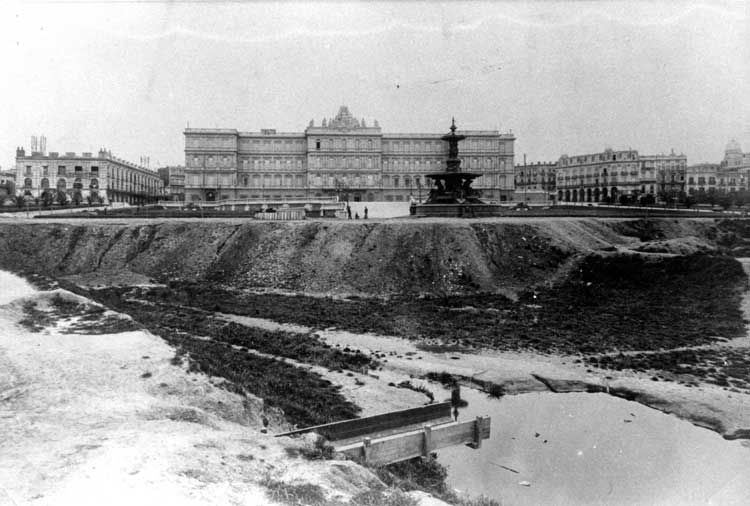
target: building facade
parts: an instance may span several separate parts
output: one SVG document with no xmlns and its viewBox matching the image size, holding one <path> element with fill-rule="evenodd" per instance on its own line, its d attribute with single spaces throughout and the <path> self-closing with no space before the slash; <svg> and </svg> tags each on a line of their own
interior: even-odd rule
<svg viewBox="0 0 750 506">
<path fill-rule="evenodd" d="M 724 159 L 719 163 L 702 163 L 688 166 L 686 176 L 686 192 L 692 196 L 733 193 L 747 191 L 750 187 L 750 153 L 743 153 L 739 143 L 733 139 L 726 145 Z"/>
<path fill-rule="evenodd" d="M 164 196 L 167 200 L 180 201 L 185 201 L 185 166 L 168 166 L 157 169 L 157 171 L 163 182 L 164 186 Z"/>
<path fill-rule="evenodd" d="M 664 198 L 678 196 L 685 191 L 686 156 L 682 154 L 656 155 L 641 155 L 635 150 L 616 151 L 608 149 L 600 153 L 586 155 L 572 156 L 563 155 L 558 162 L 556 178 L 558 200 L 562 202 L 617 202 L 623 194 L 631 198 L 638 198 L 645 195 Z"/>
<path fill-rule="evenodd" d="M 127 161 L 115 157 L 108 151 L 103 149 L 95 156 L 87 152 L 77 154 L 73 152 L 62 154 L 55 152 L 31 152 L 28 156 L 23 148 L 18 148 L 16 154 L 16 191 L 20 195 L 36 199 L 48 198 L 56 202 L 99 202 L 103 203 L 122 202 L 133 204 L 142 204 L 156 202 L 163 195 L 163 184 L 157 173 Z"/>
<path fill-rule="evenodd" d="M 725 155 L 721 165 L 726 169 L 744 172 L 750 171 L 750 152 L 746 153 L 743 152 L 739 143 L 733 138 L 727 145 L 725 149 Z"/>
<path fill-rule="evenodd" d="M 739 192 L 747 190 L 748 179 L 745 172 L 735 169 L 728 168 L 722 164 L 701 163 L 689 166 L 686 175 L 687 181 L 686 190 L 689 195 L 694 196 L 702 194 L 721 193 L 721 194 Z"/>
<path fill-rule="evenodd" d="M 357 201 L 405 201 L 427 197 L 430 189 L 425 174 L 444 171 L 449 146 L 441 140 L 442 134 L 384 134 L 376 120 L 371 124 L 353 117 L 346 106 L 342 106 L 334 118 L 324 119 L 317 126 L 313 120 L 303 132 L 282 133 L 272 129 L 264 129 L 259 132 L 239 132 L 233 129 L 185 129 L 185 197 L 188 202 L 236 199 L 276 199 L 326 197 L 337 196 L 342 199 Z M 467 137 L 460 145 L 463 170 L 481 173 L 475 185 L 485 199 L 499 201 L 511 199 L 513 190 L 513 158 L 514 136 L 496 131 L 462 131 Z"/>
<path fill-rule="evenodd" d="M 515 201 L 533 203 L 548 203 L 553 202 L 557 199 L 556 184 L 556 180 L 557 162 L 537 162 L 530 164 L 516 165 L 514 171 Z"/>
</svg>

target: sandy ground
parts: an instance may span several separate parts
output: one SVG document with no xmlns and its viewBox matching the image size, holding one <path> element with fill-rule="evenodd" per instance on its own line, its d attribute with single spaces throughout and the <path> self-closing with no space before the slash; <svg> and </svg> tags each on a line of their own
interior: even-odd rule
<svg viewBox="0 0 750 506">
<path fill-rule="evenodd" d="M 302 440 L 280 439 L 261 433 L 261 403 L 255 399 L 244 400 L 217 387 L 214 380 L 203 375 L 190 374 L 170 363 L 175 351 L 156 336 L 140 331 L 109 335 L 60 334 L 55 328 L 34 334 L 15 324 L 20 319 L 22 298 L 9 299 L 7 288 L 0 299 L 0 460 L 0 505 L 134 504 L 145 505 L 185 504 L 208 505 L 244 504 L 273 504 L 262 485 L 268 479 L 292 483 L 313 483 L 322 486 L 329 498 L 347 499 L 373 482 L 372 474 L 350 462 L 305 460 L 288 456 L 285 448 L 310 444 Z"/>
<path fill-rule="evenodd" d="M 435 353 L 418 350 L 415 342 L 395 337 L 361 334 L 330 329 L 319 333 L 330 344 L 384 354 L 384 369 L 376 372 L 383 380 L 397 383 L 405 378 L 424 375 L 429 372 L 446 372 L 481 382 L 502 385 L 507 395 L 538 391 L 584 391 L 592 385 L 608 390 L 627 391 L 637 396 L 636 400 L 651 407 L 670 413 L 716 431 L 728 438 L 750 439 L 750 395 L 724 390 L 714 385 L 702 384 L 698 387 L 689 387 L 671 382 L 653 382 L 650 375 L 628 371 L 610 371 L 590 370 L 586 365 L 574 363 L 575 357 L 484 350 L 480 353 Z M 279 324 L 261 319 L 234 316 L 230 318 L 240 323 L 272 329 L 306 332 L 304 327 Z M 445 391 L 436 384 L 413 378 L 412 383 L 430 388 L 438 400 L 442 400 Z M 750 338 L 746 337 L 729 342 L 730 347 L 750 347 Z M 743 310 L 750 321 L 750 293 L 743 299 Z"/>
</svg>

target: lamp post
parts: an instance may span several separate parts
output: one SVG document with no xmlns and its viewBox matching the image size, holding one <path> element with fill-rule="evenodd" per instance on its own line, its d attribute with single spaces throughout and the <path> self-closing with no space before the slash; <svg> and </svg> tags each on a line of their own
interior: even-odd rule
<svg viewBox="0 0 750 506">
<path fill-rule="evenodd" d="M 523 156 L 524 160 L 524 169 L 522 172 L 521 177 L 523 188 L 524 199 L 524 203 L 525 205 L 527 200 L 526 189 L 526 182 L 524 179 L 527 172 L 526 161 L 526 155 L 524 152 Z"/>
</svg>

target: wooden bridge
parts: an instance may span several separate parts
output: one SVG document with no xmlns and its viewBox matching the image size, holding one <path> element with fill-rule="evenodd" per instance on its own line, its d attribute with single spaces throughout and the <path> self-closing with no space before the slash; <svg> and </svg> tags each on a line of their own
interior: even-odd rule
<svg viewBox="0 0 750 506">
<path fill-rule="evenodd" d="M 277 437 L 297 435 L 312 432 L 318 433 L 330 441 L 337 453 L 374 465 L 383 465 L 419 457 L 427 458 L 434 450 L 464 443 L 473 448 L 480 448 L 482 440 L 490 438 L 490 417 L 481 417 L 463 422 L 454 422 L 451 416 L 451 403 L 447 402 L 415 408 L 301 429 L 277 435 Z"/>
</svg>

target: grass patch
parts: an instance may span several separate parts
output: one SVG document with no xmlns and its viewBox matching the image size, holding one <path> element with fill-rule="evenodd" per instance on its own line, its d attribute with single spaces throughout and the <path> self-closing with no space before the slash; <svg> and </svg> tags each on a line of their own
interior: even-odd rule
<svg viewBox="0 0 750 506">
<path fill-rule="evenodd" d="M 446 467 L 439 463 L 433 453 L 433 458 L 425 461 L 419 458 L 392 464 L 374 469 L 376 474 L 386 485 L 406 491 L 418 490 L 426 492 L 446 502 L 459 506 L 499 506 L 498 502 L 483 496 L 476 498 L 470 498 L 457 495 L 446 483 L 447 473 Z"/>
<path fill-rule="evenodd" d="M 408 495 L 399 489 L 392 488 L 384 490 L 380 489 L 365 491 L 353 496 L 349 504 L 353 506 L 418 506 L 419 502 Z"/>
<path fill-rule="evenodd" d="M 735 388 L 750 394 L 750 357 L 745 349 L 721 348 L 714 349 L 678 350 L 652 353 L 621 354 L 609 356 L 589 357 L 585 359 L 587 364 L 603 369 L 616 370 L 621 370 L 625 369 L 648 373 L 655 371 L 671 375 L 671 379 L 688 385 L 694 384 L 692 378 L 697 378 L 704 382 L 727 388 Z"/>
<path fill-rule="evenodd" d="M 71 286 L 69 288 L 118 311 L 129 315 L 137 322 L 175 347 L 177 352 L 172 362 L 176 366 L 186 363 L 189 371 L 224 378 L 220 387 L 242 395 L 250 393 L 262 398 L 268 405 L 282 410 L 288 422 L 301 426 L 317 425 L 356 417 L 359 411 L 358 407 L 346 399 L 340 392 L 340 388 L 316 373 L 271 357 L 260 356 L 234 346 L 237 342 L 237 336 L 221 334 L 228 327 L 223 320 L 213 319 L 204 312 L 171 312 L 161 306 L 130 299 L 120 288 L 88 289 Z M 273 349 L 275 333 L 261 331 L 263 340 L 270 346 L 259 350 L 268 353 L 279 350 L 280 354 L 297 358 L 300 354 L 284 353 L 284 350 L 302 350 L 306 353 L 314 347 L 309 336 L 308 346 L 292 346 L 291 336 L 281 336 L 290 347 Z M 347 364 L 360 363 L 362 355 L 350 354 L 354 358 Z M 347 354 L 333 349 L 335 358 Z M 215 336 L 217 340 L 205 338 Z M 256 329 L 247 328 L 250 333 Z M 325 348 L 321 347 L 321 357 Z M 303 341 L 305 336 L 298 336 Z"/>
<path fill-rule="evenodd" d="M 294 506 L 325 506 L 327 503 L 325 494 L 322 488 L 318 485 L 308 483 L 300 484 L 290 484 L 268 478 L 261 483 L 267 490 L 267 495 L 272 501 Z"/>
<path fill-rule="evenodd" d="M 263 398 L 268 405 L 282 409 L 285 417 L 291 423 L 303 426 L 317 425 L 356 417 L 360 409 L 344 397 L 340 392 L 340 387 L 323 378 L 318 374 L 275 359 L 256 355 L 235 349 L 225 343 L 196 338 L 186 334 L 179 334 L 168 330 L 152 329 L 174 347 L 188 358 L 188 370 L 224 378 L 227 382 L 222 383 L 220 387 L 242 394 L 251 393 Z"/>
<path fill-rule="evenodd" d="M 341 350 L 329 345 L 314 333 L 304 334 L 267 330 L 242 325 L 213 316 L 212 310 L 184 307 L 166 302 L 169 298 L 161 288 L 121 287 L 90 290 L 91 296 L 111 307 L 115 307 L 147 325 L 156 325 L 174 330 L 207 337 L 231 345 L 291 359 L 301 362 L 322 366 L 333 370 L 346 369 L 359 372 L 371 368 L 375 368 L 380 364 L 371 357 L 357 350 L 346 349 Z"/>
<path fill-rule="evenodd" d="M 405 380 L 395 385 L 399 388 L 403 388 L 415 391 L 423 394 L 430 399 L 430 403 L 434 402 L 434 395 L 429 389 L 422 385 L 415 385 L 408 380 Z"/>
<path fill-rule="evenodd" d="M 419 298 L 407 297 L 384 300 L 354 298 L 350 300 L 273 294 L 252 294 L 204 284 L 175 282 L 164 288 L 144 288 L 138 296 L 151 301 L 161 300 L 176 306 L 191 306 L 319 328 L 335 327 L 357 332 L 371 332 L 419 340 L 430 339 L 440 343 L 435 351 L 487 348 L 570 353 L 597 353 L 618 350 L 652 350 L 713 342 L 715 336 L 730 338 L 744 334 L 744 323 L 739 306 L 742 290 L 746 288 L 747 278 L 738 262 L 727 255 L 695 254 L 690 256 L 649 259 L 636 255 L 590 256 L 583 260 L 577 271 L 557 286 L 523 293 L 517 302 L 497 294 Z M 472 311 L 459 310 L 470 306 Z"/>
<path fill-rule="evenodd" d="M 38 303 L 34 301 L 26 301 L 23 306 L 24 317 L 18 322 L 24 327 L 34 332 L 39 332 L 46 328 L 54 325 L 57 321 L 70 320 L 64 328 L 60 329 L 61 333 L 72 334 L 105 334 L 125 332 L 140 329 L 132 320 L 113 314 L 106 315 L 103 307 L 69 299 L 58 293 L 49 298 L 49 308 L 40 310 Z"/>
</svg>

